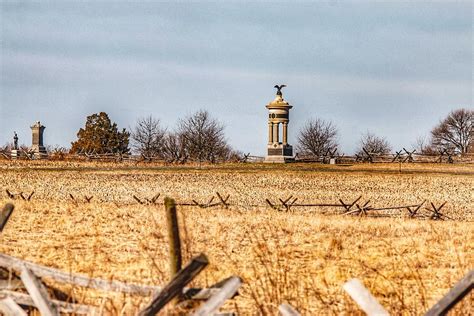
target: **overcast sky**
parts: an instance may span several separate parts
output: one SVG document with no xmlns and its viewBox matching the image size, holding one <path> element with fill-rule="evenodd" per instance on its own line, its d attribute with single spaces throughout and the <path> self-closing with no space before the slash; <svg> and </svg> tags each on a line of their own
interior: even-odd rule
<svg viewBox="0 0 474 316">
<path fill-rule="evenodd" d="M 274 84 L 285 84 L 284 97 L 294 106 L 290 114 L 289 135 L 293 145 L 298 131 L 311 116 L 333 121 L 339 128 L 341 152 L 352 153 L 363 133 L 369 130 L 388 139 L 395 149 L 411 145 L 418 136 L 428 134 L 431 128 L 452 110 L 461 107 L 473 108 L 473 9 L 471 1 L 431 1 L 383 2 L 337 1 L 306 3 L 165 3 L 89 2 L 71 1 L 39 3 L 1 0 L 0 101 L 0 145 L 10 141 L 16 130 L 21 142 L 31 146 L 30 125 L 39 119 L 45 126 L 45 144 L 69 146 L 88 115 L 104 111 L 121 127 L 131 128 L 139 117 L 153 115 L 171 130 L 180 118 L 204 108 L 226 125 L 226 137 L 236 149 L 261 155 L 265 152 L 267 140 L 267 112 L 265 105 L 275 97 Z"/>
</svg>

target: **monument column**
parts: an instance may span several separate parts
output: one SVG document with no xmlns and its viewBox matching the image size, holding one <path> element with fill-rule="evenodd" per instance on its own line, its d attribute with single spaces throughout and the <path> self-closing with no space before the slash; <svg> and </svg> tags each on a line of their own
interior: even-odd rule
<svg viewBox="0 0 474 316">
<path fill-rule="evenodd" d="M 283 145 L 286 145 L 288 140 L 287 139 L 287 126 L 288 126 L 287 122 L 283 122 Z"/>
<path fill-rule="evenodd" d="M 269 142 L 267 146 L 267 157 L 265 158 L 265 162 L 274 163 L 282 163 L 294 160 L 293 153 L 293 147 L 288 144 L 288 133 L 289 111 L 292 107 L 283 97 L 281 90 L 286 85 L 275 85 L 277 92 L 274 100 L 267 104 L 266 107 L 269 111 L 268 116 L 268 123 Z M 282 124 L 282 136 L 280 136 L 280 124 Z"/>
<path fill-rule="evenodd" d="M 273 124 L 274 123 L 270 122 L 268 124 L 268 144 L 272 144 L 273 142 Z"/>
<path fill-rule="evenodd" d="M 32 146 L 31 148 L 34 152 L 35 157 L 37 158 L 41 158 L 46 156 L 46 150 L 43 143 L 43 135 L 45 127 L 38 120 L 32 127 L 31 125 L 32 135 Z"/>
<path fill-rule="evenodd" d="M 273 123 L 273 142 L 275 143 L 279 143 L 279 123 Z"/>
</svg>

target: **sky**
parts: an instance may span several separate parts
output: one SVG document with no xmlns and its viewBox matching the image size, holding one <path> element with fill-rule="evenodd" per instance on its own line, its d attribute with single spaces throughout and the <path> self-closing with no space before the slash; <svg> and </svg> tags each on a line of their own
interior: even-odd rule
<svg viewBox="0 0 474 316">
<path fill-rule="evenodd" d="M 229 143 L 236 149 L 264 156 L 267 142 L 267 111 L 265 107 L 275 96 L 274 84 L 285 84 L 284 97 L 293 107 L 290 114 L 289 142 L 295 146 L 297 134 L 308 119 L 317 118 L 332 121 L 339 129 L 339 152 L 353 154 L 362 135 L 368 131 L 386 138 L 396 150 L 413 145 L 417 137 L 428 135 L 430 130 L 453 109 L 473 107 L 473 5 L 471 1 L 396 1 L 258 2 L 168 2 L 84 1 L 40 2 L 0 0 L 0 145 L 11 141 L 15 130 L 22 143 L 31 145 L 31 125 L 39 119 L 46 127 L 44 137 L 46 145 L 69 146 L 89 115 L 103 111 L 122 128 L 133 128 L 138 118 L 150 115 L 160 119 L 164 127 L 172 131 L 178 120 L 204 108 L 226 126 L 225 131 Z"/>
</svg>

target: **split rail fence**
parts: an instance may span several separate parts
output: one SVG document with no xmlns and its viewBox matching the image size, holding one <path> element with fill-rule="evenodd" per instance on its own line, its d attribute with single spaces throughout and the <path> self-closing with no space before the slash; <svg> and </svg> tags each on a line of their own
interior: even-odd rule
<svg viewBox="0 0 474 316">
<path fill-rule="evenodd" d="M 48 279 L 63 283 L 104 291 L 113 291 L 135 295 L 151 297 L 146 305 L 141 308 L 137 315 L 143 316 L 155 315 L 168 305 L 175 305 L 187 300 L 200 300 L 204 301 L 195 310 L 189 311 L 190 315 L 196 316 L 219 315 L 235 315 L 235 312 L 219 313 L 219 309 L 224 305 L 226 301 L 238 295 L 238 291 L 242 284 L 242 280 L 237 276 L 232 276 L 219 282 L 209 288 L 199 289 L 185 288 L 210 263 L 204 253 L 192 259 L 185 267 L 181 267 L 181 247 L 176 206 L 174 200 L 166 198 L 164 202 L 165 206 L 168 230 L 170 269 L 170 280 L 165 286 L 160 287 L 132 284 L 118 281 L 87 277 L 79 274 L 66 273 L 56 269 L 39 265 L 0 253 L 0 268 L 8 273 L 8 278 L 0 284 L 0 312 L 8 316 L 26 315 L 31 308 L 36 308 L 41 315 L 50 316 L 60 315 L 60 313 L 93 315 L 100 315 L 104 313 L 103 307 L 80 304 L 75 302 L 71 303 L 70 298 L 61 300 L 52 298 L 50 294 L 52 287 L 45 284 L 42 279 Z M 449 311 L 460 301 L 471 292 L 474 286 L 474 270 L 472 270 L 462 279 L 440 300 L 424 315 L 429 316 L 444 315 Z M 382 305 L 376 300 L 357 278 L 344 283 L 343 288 L 368 316 L 382 315 L 389 315 Z M 6 204 L 0 214 L 0 233 L 3 231 L 14 210 L 13 204 Z M 298 311 L 289 304 L 284 303 L 279 306 L 279 313 L 284 316 L 293 316 L 300 315 Z"/>
<path fill-rule="evenodd" d="M 382 217 L 405 216 L 412 218 L 438 220 L 455 219 L 441 212 L 446 205 L 447 201 L 437 205 L 426 200 L 416 204 L 397 205 L 385 206 L 373 206 L 370 200 L 364 200 L 362 195 L 351 201 L 344 201 L 340 198 L 336 203 L 298 203 L 298 198 L 291 195 L 285 198 L 281 197 L 266 198 L 264 203 L 260 204 L 252 203 L 231 203 L 229 194 L 225 195 L 217 192 L 206 201 L 198 201 L 198 199 L 193 199 L 187 202 L 177 202 L 176 205 L 181 206 L 194 206 L 202 209 L 215 208 L 227 208 L 234 207 L 238 209 L 259 208 L 269 208 L 279 211 L 284 211 L 288 212 L 299 208 L 312 209 L 316 208 L 323 209 L 339 210 L 329 214 L 352 215 L 361 216 Z M 160 193 L 150 197 L 139 197 L 136 195 L 132 195 L 133 200 L 137 203 L 143 205 L 164 205 L 164 203 L 159 201 Z M 13 193 L 7 188 L 5 191 L 8 198 L 13 200 L 18 199 L 29 202 L 35 194 L 35 191 L 28 193 L 23 192 Z M 80 203 L 90 203 L 95 197 L 86 195 L 82 198 L 69 193 L 67 196 L 70 201 L 76 205 Z M 121 206 L 118 202 L 114 202 L 118 207 Z M 330 212 L 325 212 L 322 214 L 327 214 Z"/>
<path fill-rule="evenodd" d="M 379 154 L 370 152 L 364 148 L 361 154 L 349 155 L 339 154 L 337 148 L 320 155 L 312 155 L 296 154 L 295 158 L 295 162 L 310 162 L 329 163 L 332 159 L 338 163 L 363 163 L 363 162 L 376 163 L 474 163 L 474 154 L 465 154 L 461 155 L 444 149 L 435 154 L 429 154 L 417 153 L 416 150 L 409 150 L 404 148 L 389 154 Z M 192 163 L 200 163 L 205 162 L 185 157 L 177 157 L 173 159 L 165 159 L 160 156 L 153 156 L 137 155 L 125 153 L 105 153 L 99 154 L 94 151 L 71 154 L 64 152 L 56 152 L 54 151 L 49 154 L 42 154 L 39 156 L 31 150 L 20 150 L 19 155 L 16 159 L 31 160 L 38 158 L 53 160 L 90 161 L 145 163 L 149 162 L 162 163 L 175 163 L 179 164 Z M 214 163 L 232 162 L 251 163 L 256 163 L 263 162 L 265 157 L 254 155 L 247 153 L 233 159 L 226 160 L 222 159 L 215 159 Z M 13 158 L 8 150 L 0 150 L 0 157 L 9 160 Z"/>
</svg>

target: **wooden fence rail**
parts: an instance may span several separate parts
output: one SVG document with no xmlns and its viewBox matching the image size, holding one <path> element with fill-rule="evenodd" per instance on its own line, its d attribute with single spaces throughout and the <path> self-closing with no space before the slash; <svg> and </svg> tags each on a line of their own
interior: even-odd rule
<svg viewBox="0 0 474 316">
<path fill-rule="evenodd" d="M 471 292 L 474 288 L 474 270 L 470 270 L 460 281 L 455 284 L 453 288 L 426 313 L 425 316 L 432 316 L 445 315 L 460 301 Z"/>
<path fill-rule="evenodd" d="M 190 299 L 207 300 L 196 311 L 190 312 L 192 316 L 221 315 L 218 311 L 228 299 L 234 298 L 242 284 L 242 280 L 236 276 L 228 278 L 207 289 L 188 289 L 184 288 L 210 263 L 204 253 L 194 258 L 182 270 L 180 261 L 181 255 L 180 240 L 175 200 L 166 198 L 164 203 L 167 215 L 170 244 L 170 259 L 171 281 L 163 287 L 149 286 L 126 283 L 118 281 L 87 277 L 82 275 L 67 273 L 52 268 L 46 267 L 0 253 L 0 267 L 5 269 L 16 275 L 12 281 L 18 281 L 18 275 L 24 288 L 20 286 L 10 286 L 12 282 L 8 281 L 6 285 L 0 282 L 0 312 L 6 315 L 16 315 L 25 316 L 25 312 L 19 305 L 35 307 L 40 311 L 41 315 L 56 316 L 60 313 L 87 314 L 95 314 L 98 307 L 80 304 L 76 304 L 54 299 L 49 296 L 47 287 L 40 278 L 48 278 L 58 282 L 104 291 L 113 291 L 135 295 L 146 296 L 151 296 L 150 300 L 140 311 L 138 315 L 154 315 L 160 311 L 172 300 L 185 300 Z M 427 312 L 425 316 L 444 315 L 472 291 L 474 286 L 474 270 L 470 270 L 465 277 L 455 284 L 453 288 Z M 383 306 L 371 294 L 357 278 L 344 283 L 343 288 L 367 315 L 389 315 Z M 360 204 L 362 195 L 352 202 L 347 204 L 340 199 L 340 204 L 330 204 L 344 208 L 344 215 L 359 210 L 359 214 L 369 211 L 389 210 L 407 208 L 410 213 L 416 213 L 426 201 L 420 204 L 379 208 L 369 207 L 369 201 Z M 267 203 L 274 208 L 281 207 L 289 208 L 300 205 L 295 203 L 297 199 L 292 196 L 284 199 L 278 199 L 281 204 L 274 204 L 267 199 Z M 301 315 L 290 305 L 285 303 L 279 306 L 279 312 L 284 316 L 296 316 Z M 0 217 L 2 229 L 4 227 L 14 208 L 12 204 L 8 204 L 4 208 Z M 218 205 L 225 207 L 233 204 L 228 203 L 229 195 L 225 197 L 217 192 L 219 200 Z M 439 212 L 445 203 L 437 207 L 431 202 L 433 216 L 440 218 L 445 216 Z M 207 206 L 213 205 L 213 199 L 209 199 Z M 28 294 L 17 291 L 26 289 Z"/>
<path fill-rule="evenodd" d="M 196 206 L 203 209 L 221 207 L 228 209 L 230 207 L 238 207 L 242 208 L 253 207 L 269 207 L 278 211 L 289 211 L 295 208 L 343 208 L 342 215 L 369 215 L 369 211 L 374 216 L 381 216 L 380 211 L 398 211 L 401 213 L 406 211 L 409 218 L 424 218 L 436 220 L 443 220 L 448 219 L 452 220 L 454 219 L 440 212 L 445 205 L 447 201 L 437 206 L 430 201 L 429 206 L 424 208 L 425 212 L 421 212 L 422 208 L 427 202 L 427 199 L 418 204 L 396 205 L 391 206 L 375 207 L 370 205 L 370 200 L 363 203 L 359 203 L 363 197 L 361 196 L 348 203 L 339 198 L 338 203 L 296 203 L 299 199 L 291 195 L 286 198 L 276 197 L 278 198 L 265 198 L 265 204 L 252 204 L 229 202 L 230 196 L 228 193 L 224 199 L 223 194 L 216 192 L 216 196 L 211 196 L 207 202 L 200 202 L 192 198 L 192 203 L 188 202 L 175 202 L 175 206 Z M 149 203 L 145 203 L 139 198 L 133 195 L 134 200 L 142 204 L 163 205 L 164 203 L 157 202 Z M 150 199 L 146 198 L 143 200 L 151 201 Z"/>
<path fill-rule="evenodd" d="M 9 203 L 3 207 L 3 208 L 0 213 L 0 233 L 1 233 L 6 225 L 12 214 L 14 209 L 14 205 Z"/>
<path fill-rule="evenodd" d="M 375 207 L 370 205 L 370 201 L 360 202 L 363 196 L 360 196 L 350 203 L 344 202 L 341 198 L 335 203 L 296 203 L 299 199 L 291 195 L 286 198 L 266 198 L 264 204 L 250 203 L 241 203 L 230 202 L 230 194 L 225 195 L 217 192 L 206 202 L 200 202 L 195 199 L 190 202 L 173 202 L 175 206 L 196 206 L 204 209 L 207 208 L 222 207 L 227 209 L 231 207 L 249 208 L 250 207 L 269 207 L 278 211 L 289 211 L 295 208 L 344 208 L 342 215 L 361 215 L 368 216 L 370 211 L 372 216 L 382 216 L 379 211 L 394 211 L 407 212 L 408 218 L 424 218 L 434 220 L 454 220 L 453 218 L 441 212 L 442 208 L 446 205 L 447 201 L 437 206 L 432 202 L 428 202 L 428 207 L 422 208 L 423 205 L 427 204 L 427 199 L 418 204 L 383 206 Z M 160 192 L 150 198 L 144 197 L 137 197 L 134 193 L 132 196 L 133 200 L 142 205 L 166 205 L 167 202 L 158 202 Z M 6 205 L 0 215 L 0 233 L 4 225 L 8 219 L 10 206 Z M 82 202 L 70 193 L 66 196 L 71 199 L 74 204 L 77 205 Z M 90 203 L 94 196 L 89 196 L 85 195 L 82 203 Z M 6 190 L 7 196 L 11 199 L 19 195 L 11 193 L 7 188 Z M 33 191 L 27 198 L 23 197 L 23 200 L 29 201 L 35 192 Z M 177 244 L 172 244 L 171 249 L 175 248 Z M 118 206 L 120 206 L 118 202 L 113 202 Z M 178 238 L 173 240 L 177 242 Z M 389 214 L 393 215 L 393 212 Z M 177 260 L 178 258 L 172 259 Z"/>
<path fill-rule="evenodd" d="M 389 316 L 389 314 L 371 294 L 358 279 L 352 279 L 345 283 L 343 286 L 344 289 L 359 306 L 368 316 Z"/>
<path fill-rule="evenodd" d="M 239 277 L 235 276 L 230 278 L 224 283 L 219 291 L 215 294 L 199 308 L 196 312 L 191 315 L 195 316 L 202 316 L 213 315 L 227 300 L 231 298 L 235 295 L 242 284 L 242 280 Z"/>
<path fill-rule="evenodd" d="M 404 147 L 395 153 L 382 154 L 374 153 L 363 148 L 362 154 L 347 155 L 338 153 L 337 149 L 330 151 L 318 156 L 310 155 L 296 154 L 294 160 L 297 162 L 308 162 L 327 163 L 332 159 L 345 163 L 358 163 L 362 162 L 377 163 L 411 163 L 415 162 L 444 163 L 453 163 L 457 162 L 466 163 L 474 163 L 474 155 L 470 154 L 460 155 L 445 149 L 433 154 L 417 153 L 416 150 L 409 150 Z M 193 159 L 184 156 L 166 159 L 160 156 L 149 156 L 126 153 L 107 153 L 99 154 L 94 151 L 90 152 L 80 152 L 75 154 L 71 154 L 64 152 L 53 151 L 45 155 L 41 155 L 40 159 L 79 161 L 97 161 L 121 163 L 126 162 L 138 164 L 139 163 L 162 163 L 166 164 L 173 163 L 177 164 L 192 163 L 203 163 L 197 159 Z M 260 163 L 264 161 L 266 157 L 254 155 L 247 153 L 235 158 L 231 160 L 221 159 L 213 163 L 237 162 L 242 163 Z M 30 150 L 21 150 L 19 156 L 15 159 L 31 160 L 39 157 Z M 12 158 L 10 151 L 6 150 L 0 150 L 0 158 L 11 160 Z"/>
<path fill-rule="evenodd" d="M 60 312 L 79 314 L 90 314 L 96 312 L 96 307 L 70 303 L 53 299 L 49 295 L 46 285 L 42 282 L 41 278 L 48 278 L 58 282 L 103 291 L 113 291 L 135 295 L 146 296 L 153 294 L 151 301 L 140 311 L 138 315 L 155 315 L 169 302 L 175 298 L 180 299 L 208 300 L 196 314 L 201 315 L 207 311 L 217 311 L 224 303 L 228 299 L 234 296 L 241 284 L 240 278 L 233 277 L 220 282 L 211 288 L 205 289 L 188 289 L 184 288 L 209 264 L 207 257 L 203 253 L 192 260 L 185 268 L 181 269 L 181 253 L 176 206 L 173 200 L 166 197 L 165 201 L 170 237 L 170 254 L 171 280 L 164 288 L 125 283 L 118 281 L 93 278 L 65 272 L 36 264 L 0 253 L 0 268 L 7 269 L 13 277 L 4 283 L 0 283 L 0 311 L 7 315 L 23 315 L 24 311 L 18 306 L 20 305 L 36 307 L 42 315 L 51 316 L 58 316 Z M 13 204 L 8 204 L 2 212 L 2 228 L 13 211 Z M 11 290 L 14 289 L 20 291 L 26 289 L 28 294 Z M 11 286 L 12 282 L 16 283 L 21 280 L 22 284 Z"/>
<path fill-rule="evenodd" d="M 285 303 L 279 306 L 279 311 L 282 316 L 300 316 L 300 313 L 290 305 Z"/>
<path fill-rule="evenodd" d="M 7 316 L 27 316 L 26 312 L 10 297 L 6 297 L 1 299 L 0 300 L 0 312 Z"/>
<path fill-rule="evenodd" d="M 138 314 L 140 316 L 151 316 L 156 314 L 171 300 L 182 293 L 185 286 L 193 280 L 209 263 L 207 257 L 203 254 L 202 254 L 195 258 L 184 268 L 177 273 L 173 278 L 162 290 L 155 293 L 152 299 Z"/>
</svg>

